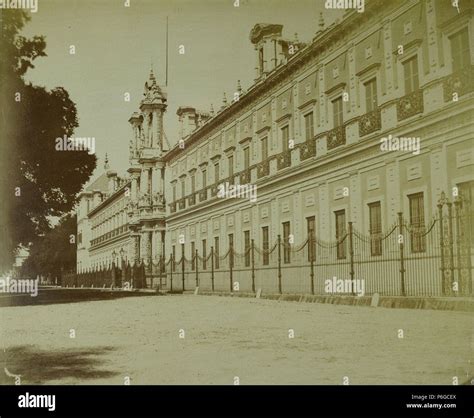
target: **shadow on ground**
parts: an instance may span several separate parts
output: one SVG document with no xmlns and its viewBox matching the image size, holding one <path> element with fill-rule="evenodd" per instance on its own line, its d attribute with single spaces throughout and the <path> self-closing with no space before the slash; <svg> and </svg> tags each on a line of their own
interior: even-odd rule
<svg viewBox="0 0 474 418">
<path fill-rule="evenodd" d="M 55 304 L 62 303 L 70 303 L 101 300 L 111 300 L 119 298 L 130 297 L 156 296 L 159 293 L 154 292 L 126 291 L 122 290 L 93 289 L 85 289 L 79 288 L 75 289 L 69 288 L 40 289 L 37 296 L 33 297 L 28 294 L 0 294 L 0 307 Z"/>
<path fill-rule="evenodd" d="M 0 385 L 11 385 L 15 384 L 15 375 L 21 375 L 21 384 L 47 384 L 52 381 L 57 381 L 70 378 L 74 378 L 78 384 L 87 384 L 89 379 L 109 378 L 119 373 L 104 369 L 100 366 L 104 363 L 99 357 L 115 349 L 107 346 L 78 350 L 60 350 L 50 351 L 42 350 L 33 345 L 24 345 L 9 348 L 4 351 L 0 352 Z"/>
</svg>

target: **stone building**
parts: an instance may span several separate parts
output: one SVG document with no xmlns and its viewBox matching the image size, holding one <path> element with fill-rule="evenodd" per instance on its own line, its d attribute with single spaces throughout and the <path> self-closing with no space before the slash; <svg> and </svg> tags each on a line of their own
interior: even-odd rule
<svg viewBox="0 0 474 418">
<path fill-rule="evenodd" d="M 205 258 L 212 247 L 217 255 L 232 246 L 237 252 L 247 252 L 251 239 L 261 248 L 269 248 L 279 235 L 286 241 L 291 236 L 295 244 L 303 243 L 311 235 L 327 241 L 338 240 L 346 233 L 349 221 L 359 231 L 373 237 L 393 227 L 401 211 L 411 226 L 424 227 L 436 213 L 442 191 L 450 198 L 461 192 L 469 200 L 474 197 L 473 98 L 473 6 L 462 2 L 459 10 L 448 1 L 366 1 L 364 14 L 348 9 L 342 19 L 326 28 L 321 15 L 313 40 L 306 43 L 282 39 L 282 25 L 256 23 L 249 36 L 255 50 L 255 82 L 244 92 L 239 84 L 231 100 L 225 100 L 218 112 L 201 112 L 189 106 L 179 108 L 180 136 L 170 150 L 165 145 L 162 120 L 167 98 L 152 76 L 146 86 L 146 97 L 130 120 L 132 128 L 130 179 L 99 204 L 93 203 L 86 222 L 92 225 L 92 242 L 125 225 L 125 230 L 95 246 L 78 248 L 93 264 L 123 245 L 128 258 L 158 259 L 163 255 L 191 259 L 196 251 Z M 222 184 L 238 195 L 238 185 L 254 187 L 258 196 L 255 203 L 248 198 L 219 198 Z M 95 202 L 96 191 L 88 190 L 83 195 L 85 200 Z M 406 250 L 417 253 L 417 243 L 412 241 Z M 112 205 L 116 205 L 111 218 L 104 214 Z M 129 188 L 131 193 L 126 204 L 125 191 Z"/>
</svg>

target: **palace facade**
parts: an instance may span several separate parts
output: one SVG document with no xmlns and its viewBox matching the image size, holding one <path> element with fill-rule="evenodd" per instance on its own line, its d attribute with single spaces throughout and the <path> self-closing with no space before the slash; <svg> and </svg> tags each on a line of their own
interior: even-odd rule
<svg viewBox="0 0 474 418">
<path fill-rule="evenodd" d="M 343 238 L 349 222 L 359 231 L 374 236 L 390 229 L 401 212 L 411 225 L 422 228 L 437 214 L 437 205 L 443 191 L 449 198 L 462 194 L 468 200 L 474 199 L 473 16 L 472 2 L 459 2 L 459 10 L 448 1 L 438 0 L 389 1 L 366 1 L 364 13 L 349 9 L 342 19 L 326 28 L 322 15 L 314 38 L 307 43 L 282 38 L 282 26 L 277 24 L 256 24 L 249 36 L 255 51 L 255 83 L 245 91 L 238 85 L 231 101 L 225 101 L 217 112 L 201 112 L 189 106 L 179 108 L 180 137 L 169 150 L 163 134 L 163 112 L 167 110 L 166 95 L 151 74 L 139 110 L 129 120 L 131 128 L 129 179 L 118 179 L 115 172 L 109 170 L 81 194 L 78 212 L 78 271 L 107 264 L 121 253 L 126 260 L 158 260 L 171 257 L 192 259 L 196 251 L 205 258 L 211 249 L 218 255 L 230 247 L 241 253 L 247 251 L 252 239 L 259 248 L 269 248 L 279 235 L 297 245 L 314 235 L 329 242 Z M 222 198 L 219 192 L 221 184 L 256 187 L 257 201 L 244 198 Z M 418 251 L 412 241 L 407 251 Z"/>
</svg>

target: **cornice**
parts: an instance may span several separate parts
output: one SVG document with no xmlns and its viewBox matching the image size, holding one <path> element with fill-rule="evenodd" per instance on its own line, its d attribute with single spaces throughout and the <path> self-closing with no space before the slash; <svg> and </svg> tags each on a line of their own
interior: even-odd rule
<svg viewBox="0 0 474 418">
<path fill-rule="evenodd" d="M 312 43 L 300 50 L 289 59 L 287 63 L 276 68 L 264 79 L 260 80 L 249 89 L 244 95 L 240 96 L 238 101 L 234 102 L 203 125 L 190 135 L 185 153 L 189 153 L 192 148 L 202 139 L 213 135 L 217 131 L 222 129 L 222 124 L 236 114 L 243 111 L 249 104 L 265 96 L 269 96 L 268 92 L 284 79 L 287 78 L 306 63 L 320 55 L 322 51 L 328 48 L 339 38 L 347 34 L 348 31 L 356 27 L 357 23 L 369 18 L 374 14 L 376 14 L 384 2 L 381 0 L 374 0 L 366 5 L 365 13 L 351 13 L 340 23 L 332 25 L 320 34 L 314 38 Z M 178 155 L 182 154 L 182 150 L 176 145 L 164 155 L 164 159 L 170 163 L 174 162 Z"/>
</svg>

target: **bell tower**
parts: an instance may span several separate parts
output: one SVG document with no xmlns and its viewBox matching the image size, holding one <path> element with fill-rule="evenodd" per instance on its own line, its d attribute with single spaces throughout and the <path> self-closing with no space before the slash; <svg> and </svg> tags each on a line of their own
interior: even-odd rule
<svg viewBox="0 0 474 418">
<path fill-rule="evenodd" d="M 150 71 L 149 80 L 145 82 L 144 91 L 144 96 L 140 104 L 140 109 L 143 116 L 143 124 L 144 148 L 150 148 L 160 150 L 159 154 L 162 154 L 164 142 L 163 125 L 163 117 L 167 107 L 167 97 L 158 84 L 152 70 Z"/>
<path fill-rule="evenodd" d="M 128 221 L 131 234 L 130 253 L 135 263 L 145 262 L 147 281 L 152 281 L 156 271 L 151 267 L 160 260 L 164 250 L 165 234 L 165 220 L 166 212 L 165 208 L 164 187 L 165 166 L 164 153 L 168 150 L 163 127 L 163 119 L 167 106 L 167 95 L 157 82 L 152 69 L 144 87 L 143 97 L 139 105 L 139 111 L 133 113 L 129 120 L 132 130 L 130 142 L 130 166 L 128 170 L 131 180 L 130 200 L 128 206 Z"/>
<path fill-rule="evenodd" d="M 145 83 L 143 97 L 139 106 L 140 112 L 134 112 L 128 121 L 132 127 L 132 136 L 130 142 L 130 163 L 136 163 L 139 158 L 143 156 L 149 157 L 159 157 L 166 150 L 163 126 L 163 117 L 167 107 L 167 95 L 158 84 L 152 70 L 151 69 L 149 78 Z"/>
</svg>

